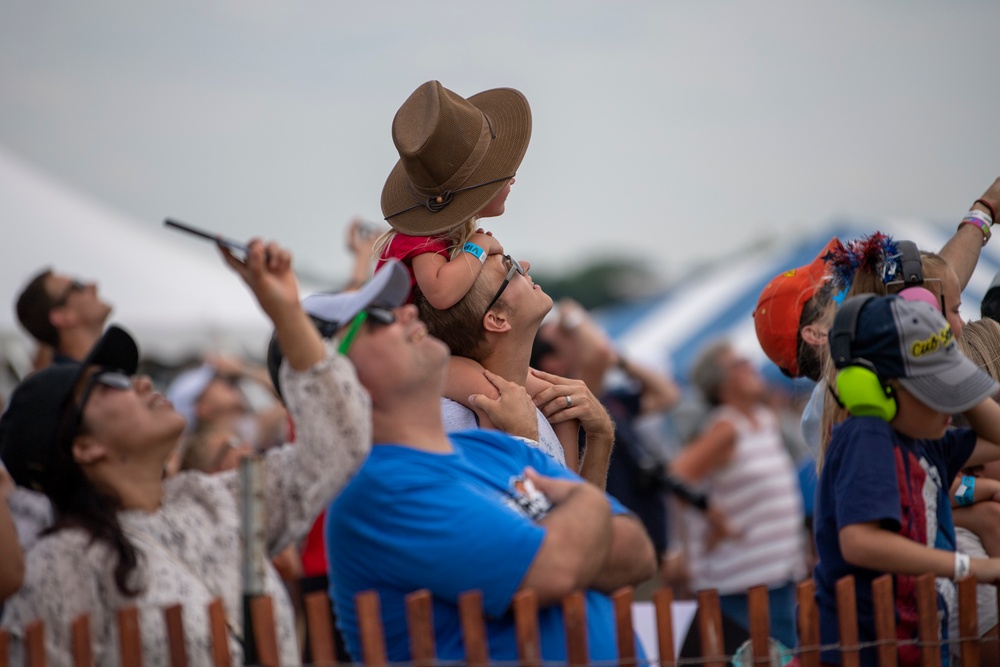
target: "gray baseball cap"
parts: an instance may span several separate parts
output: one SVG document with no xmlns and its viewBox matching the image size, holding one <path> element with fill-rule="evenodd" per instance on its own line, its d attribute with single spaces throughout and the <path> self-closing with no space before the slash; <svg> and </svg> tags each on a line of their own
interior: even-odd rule
<svg viewBox="0 0 1000 667">
<path fill-rule="evenodd" d="M 861 307 L 850 348 L 851 358 L 868 360 L 883 379 L 897 378 L 901 385 L 927 406 L 944 413 L 958 413 L 969 409 L 997 393 L 1000 385 L 965 356 L 959 348 L 949 325 L 941 313 L 925 302 L 908 300 L 895 296 L 869 297 Z"/>
</svg>

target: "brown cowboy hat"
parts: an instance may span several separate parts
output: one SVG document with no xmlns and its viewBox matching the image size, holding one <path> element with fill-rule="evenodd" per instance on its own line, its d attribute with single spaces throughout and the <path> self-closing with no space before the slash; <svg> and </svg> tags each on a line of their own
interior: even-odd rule
<svg viewBox="0 0 1000 667">
<path fill-rule="evenodd" d="M 514 175 L 526 151 L 531 132 L 531 115 L 527 99 L 516 89 L 502 88 L 485 91 L 466 99 L 445 88 L 437 81 L 429 81 L 415 90 L 395 115 L 392 127 L 392 137 L 400 158 L 387 179 L 382 192 L 381 205 L 386 220 L 396 231 L 417 236 L 437 234 L 469 219 L 495 198 Z"/>
</svg>

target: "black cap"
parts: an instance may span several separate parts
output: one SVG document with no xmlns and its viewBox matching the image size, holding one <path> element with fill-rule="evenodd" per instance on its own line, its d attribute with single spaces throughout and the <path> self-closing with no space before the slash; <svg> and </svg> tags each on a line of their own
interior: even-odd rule
<svg viewBox="0 0 1000 667">
<path fill-rule="evenodd" d="M 988 318 L 1000 322 L 1000 272 L 994 278 L 982 300 L 981 305 L 981 317 Z"/>
<path fill-rule="evenodd" d="M 0 418 L 0 458 L 17 485 L 44 491 L 43 484 L 51 454 L 56 445 L 67 405 L 72 399 L 73 391 L 88 366 L 95 365 L 120 371 L 132 375 L 137 371 L 139 354 L 136 343 L 126 331 L 113 324 L 101 337 L 83 362 L 71 362 L 54 365 L 30 375 L 14 390 L 6 410 Z"/>
</svg>

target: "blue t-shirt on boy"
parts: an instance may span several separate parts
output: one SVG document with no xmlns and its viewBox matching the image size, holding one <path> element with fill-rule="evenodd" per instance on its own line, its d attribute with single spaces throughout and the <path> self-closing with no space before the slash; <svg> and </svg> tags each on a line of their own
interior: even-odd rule
<svg viewBox="0 0 1000 667">
<path fill-rule="evenodd" d="M 823 645 L 838 642 L 835 583 L 845 575 L 854 575 L 860 642 L 868 642 L 876 639 L 871 590 L 871 581 L 885 573 L 850 565 L 840 551 L 839 532 L 844 526 L 875 521 L 883 528 L 930 547 L 955 551 L 955 535 L 949 496 L 950 485 L 973 451 L 977 437 L 970 429 L 951 429 L 939 440 L 912 439 L 898 433 L 884 420 L 872 417 L 852 417 L 834 428 L 819 478 L 815 519 L 816 544 L 819 562 L 814 571 Z M 894 575 L 897 636 L 901 639 L 913 639 L 918 633 L 914 576 Z M 954 584 L 946 579 L 937 579 L 937 586 L 942 638 L 946 638 L 950 614 L 956 613 L 956 594 Z M 920 664 L 919 648 L 911 645 L 901 647 L 899 653 L 901 664 Z M 861 664 L 874 667 L 877 663 L 875 649 L 861 651 Z M 823 652 L 822 660 L 833 663 L 840 663 L 839 651 Z M 949 665 L 947 646 L 942 646 L 942 665 Z"/>
</svg>

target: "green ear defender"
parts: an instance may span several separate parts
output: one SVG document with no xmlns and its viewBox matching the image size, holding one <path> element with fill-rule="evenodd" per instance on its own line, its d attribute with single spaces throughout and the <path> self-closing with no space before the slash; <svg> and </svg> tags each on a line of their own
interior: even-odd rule
<svg viewBox="0 0 1000 667">
<path fill-rule="evenodd" d="M 878 417 L 888 422 L 896 416 L 897 404 L 891 387 L 882 383 L 877 373 L 868 365 L 855 363 L 840 370 L 836 377 L 836 393 L 841 403 L 853 416 L 867 416 Z"/>
<path fill-rule="evenodd" d="M 869 294 L 846 299 L 838 310 L 829 334 L 830 350 L 835 366 L 839 370 L 835 380 L 836 390 L 834 395 L 838 402 L 854 416 L 871 416 L 890 421 L 896 416 L 897 404 L 892 388 L 881 379 L 873 364 L 866 359 L 853 357 L 851 349 L 861 308 L 876 296 Z"/>
</svg>

